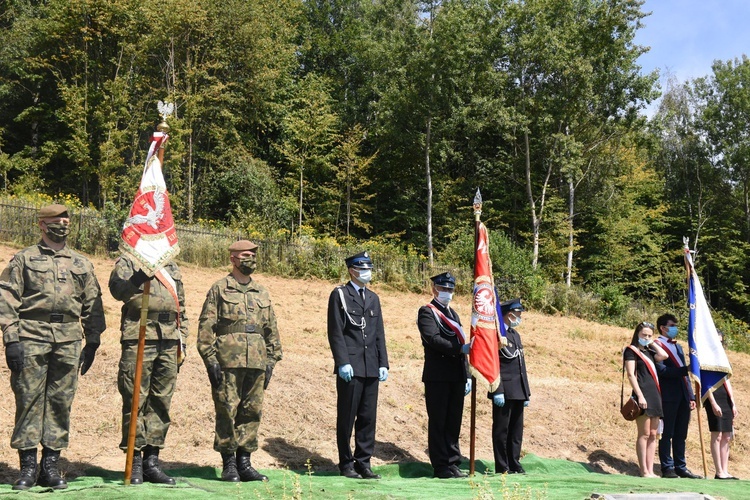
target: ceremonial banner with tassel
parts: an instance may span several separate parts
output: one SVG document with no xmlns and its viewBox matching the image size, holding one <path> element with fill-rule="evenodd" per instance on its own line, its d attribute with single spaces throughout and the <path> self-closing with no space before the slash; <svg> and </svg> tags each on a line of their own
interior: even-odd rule
<svg viewBox="0 0 750 500">
<path fill-rule="evenodd" d="M 162 267 L 179 254 L 179 247 L 167 190 L 162 171 L 164 146 L 168 138 L 169 127 L 166 123 L 166 118 L 173 113 L 173 105 L 159 101 L 158 107 L 162 120 L 153 135 L 145 163 L 141 181 L 128 217 L 123 228 L 120 249 L 140 265 L 141 270 L 149 276 L 155 276 L 170 292 L 177 304 L 178 329 L 180 313 L 174 281 Z M 131 480 L 136 431 L 139 414 L 141 385 L 151 281 L 147 280 L 143 285 L 138 345 L 133 383 L 133 392 L 127 443 L 124 484 L 129 485 Z M 178 365 L 184 357 L 183 342 L 181 338 L 178 347 Z"/>
<path fill-rule="evenodd" d="M 690 376 L 699 389 L 696 393 L 700 393 L 700 399 L 703 404 L 710 393 L 732 376 L 732 369 L 713 320 L 698 277 L 694 270 L 692 257 L 686 240 L 684 252 L 685 258 L 685 264 L 688 275 L 688 305 L 689 309 L 688 332 L 688 342 L 690 354 Z"/>
<path fill-rule="evenodd" d="M 469 357 L 470 369 L 475 378 L 481 381 L 488 386 L 490 393 L 499 387 L 500 375 L 500 368 L 498 352 L 498 321 L 496 305 L 497 301 L 492 273 L 492 267 L 489 252 L 489 240 L 486 227 L 480 221 L 478 231 L 477 242 L 475 252 L 474 291 L 471 324 L 471 337 L 473 341 Z"/>
</svg>

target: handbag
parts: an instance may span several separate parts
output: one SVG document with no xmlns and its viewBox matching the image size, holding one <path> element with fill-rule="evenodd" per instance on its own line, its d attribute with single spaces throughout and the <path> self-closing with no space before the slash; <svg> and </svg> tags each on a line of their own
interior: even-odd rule
<svg viewBox="0 0 750 500">
<path fill-rule="evenodd" d="M 621 406 L 620 411 L 624 418 L 628 421 L 634 420 L 643 413 L 643 409 L 641 409 L 636 399 L 630 396 L 627 401 L 623 403 L 624 397 L 624 384 L 625 362 L 623 358 L 622 380 L 621 389 Z"/>
</svg>

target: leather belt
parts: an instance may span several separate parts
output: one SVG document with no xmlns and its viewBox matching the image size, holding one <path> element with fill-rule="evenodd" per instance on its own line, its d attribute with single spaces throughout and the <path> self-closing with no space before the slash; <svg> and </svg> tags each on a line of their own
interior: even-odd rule
<svg viewBox="0 0 750 500">
<path fill-rule="evenodd" d="M 177 313 L 173 311 L 149 311 L 147 314 L 147 319 L 152 321 L 156 321 L 162 323 L 171 323 L 176 321 L 177 317 Z M 135 321 L 140 321 L 140 310 L 137 310 L 137 314 L 129 313 L 128 318 Z"/>
<path fill-rule="evenodd" d="M 256 325 L 250 324 L 230 324 L 232 325 L 221 326 L 217 326 L 215 332 L 218 335 L 224 335 L 232 333 L 256 333 Z"/>
<path fill-rule="evenodd" d="M 79 322 L 79 317 L 63 313 L 32 312 L 23 312 L 19 314 L 19 319 L 32 320 L 49 323 L 68 323 Z"/>
</svg>

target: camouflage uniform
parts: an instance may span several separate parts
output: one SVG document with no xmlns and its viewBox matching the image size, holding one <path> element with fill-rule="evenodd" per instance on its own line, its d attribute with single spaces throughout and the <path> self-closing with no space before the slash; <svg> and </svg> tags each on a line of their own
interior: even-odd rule
<svg viewBox="0 0 750 500">
<path fill-rule="evenodd" d="M 164 285 L 156 278 L 151 278 L 148 315 L 139 404 L 139 416 L 136 428 L 135 451 L 147 446 L 162 449 L 171 422 L 169 412 L 178 372 L 177 355 L 181 332 L 183 341 L 188 337 L 188 322 L 185 312 L 184 288 L 180 271 L 175 262 L 170 262 L 163 268 L 175 281 L 180 311 L 179 326 L 177 320 L 177 307 L 173 297 Z M 130 419 L 140 322 L 140 312 L 142 297 L 142 287 L 137 287 L 129 280 L 137 269 L 130 257 L 122 256 L 117 261 L 110 277 L 109 288 L 113 298 L 124 302 L 121 311 L 121 342 L 122 350 L 118 374 L 118 388 L 123 399 L 122 416 L 122 440 L 119 448 L 126 450 Z"/>
<path fill-rule="evenodd" d="M 197 348 L 206 365 L 220 364 L 224 378 L 220 386 L 212 391 L 216 414 L 215 440 L 214 449 L 222 453 L 233 453 L 238 450 L 252 453 L 258 448 L 257 433 L 262 413 L 263 389 L 266 367 L 273 368 L 282 357 L 281 345 L 275 317 L 270 297 L 265 287 L 252 280 L 246 285 L 241 285 L 231 274 L 214 283 L 208 293 L 200 316 Z"/>
<path fill-rule="evenodd" d="M 2 327 L 4 344 L 21 341 L 24 349 L 24 368 L 19 372 L 11 372 L 11 385 L 16 401 L 15 425 L 11 441 L 11 448 L 22 450 L 35 449 L 39 443 L 51 450 L 60 450 L 68 447 L 71 406 L 77 385 L 81 340 L 85 336 L 87 343 L 100 344 L 100 335 L 106 328 L 100 289 L 92 264 L 87 258 L 66 246 L 57 252 L 42 242 L 17 252 L 0 277 L 0 323 Z"/>
</svg>

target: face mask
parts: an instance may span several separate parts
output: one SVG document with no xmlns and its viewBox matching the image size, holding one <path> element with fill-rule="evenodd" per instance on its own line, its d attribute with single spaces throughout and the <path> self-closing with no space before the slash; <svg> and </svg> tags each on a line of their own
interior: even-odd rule
<svg viewBox="0 0 750 500">
<path fill-rule="evenodd" d="M 359 281 L 365 284 L 369 283 L 371 280 L 372 276 L 372 272 L 369 268 L 364 270 L 358 270 L 358 277 Z"/>
<path fill-rule="evenodd" d="M 521 318 L 519 317 L 514 317 L 514 319 L 510 319 L 510 326 L 511 328 L 515 328 L 519 326 L 521 323 Z"/>
<path fill-rule="evenodd" d="M 56 243 L 63 243 L 66 239 L 70 231 L 69 225 L 59 222 L 54 223 L 50 223 L 46 224 L 47 229 L 46 233 L 45 233 L 50 240 Z"/>
<path fill-rule="evenodd" d="M 239 260 L 238 270 L 244 275 L 248 276 L 252 274 L 256 269 L 257 265 L 257 261 L 255 257 L 247 257 Z"/>
<path fill-rule="evenodd" d="M 667 335 L 670 339 L 674 339 L 677 335 L 678 334 L 678 330 L 677 326 L 670 326 L 668 327 L 667 328 Z"/>
<path fill-rule="evenodd" d="M 452 292 L 438 291 L 437 301 L 446 306 L 452 301 L 453 294 Z"/>
<path fill-rule="evenodd" d="M 645 347 L 651 343 L 651 339 L 639 338 L 638 337 L 638 341 L 640 345 Z"/>
</svg>

